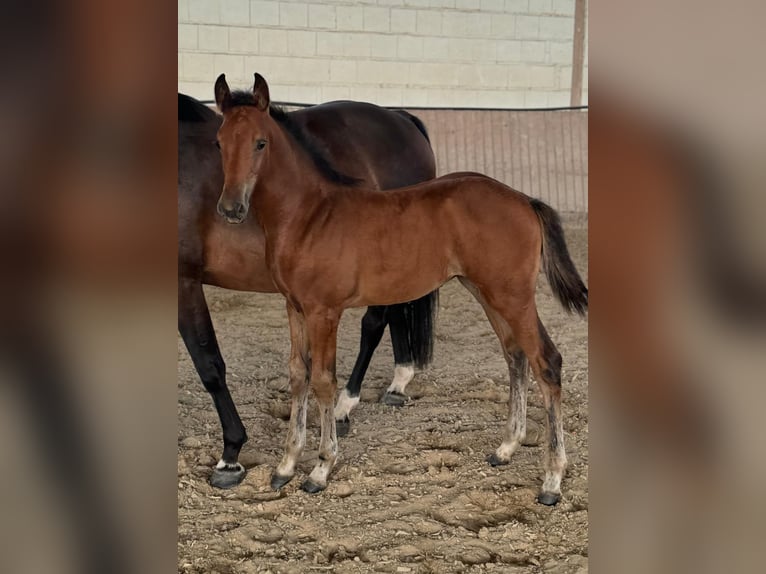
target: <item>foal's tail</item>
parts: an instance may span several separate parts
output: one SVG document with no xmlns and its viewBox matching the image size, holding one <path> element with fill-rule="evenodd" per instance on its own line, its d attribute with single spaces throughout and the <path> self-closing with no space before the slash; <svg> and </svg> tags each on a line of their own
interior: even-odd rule
<svg viewBox="0 0 766 574">
<path fill-rule="evenodd" d="M 538 217 L 542 227 L 543 233 L 542 261 L 544 270 L 553 292 L 568 313 L 575 311 L 583 317 L 588 307 L 588 289 L 584 284 L 569 254 L 559 216 L 555 210 L 540 200 L 530 198 L 530 204 Z"/>
</svg>

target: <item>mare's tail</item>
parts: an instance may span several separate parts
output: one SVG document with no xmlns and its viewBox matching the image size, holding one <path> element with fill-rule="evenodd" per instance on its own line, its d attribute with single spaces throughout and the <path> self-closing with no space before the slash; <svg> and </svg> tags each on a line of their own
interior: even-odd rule
<svg viewBox="0 0 766 574">
<path fill-rule="evenodd" d="M 530 203 L 541 224 L 543 232 L 542 262 L 544 270 L 554 294 L 567 312 L 576 312 L 583 316 L 588 309 L 588 291 L 571 259 L 564 237 L 564 233 L 559 216 L 555 210 L 540 200 L 530 198 Z"/>
</svg>

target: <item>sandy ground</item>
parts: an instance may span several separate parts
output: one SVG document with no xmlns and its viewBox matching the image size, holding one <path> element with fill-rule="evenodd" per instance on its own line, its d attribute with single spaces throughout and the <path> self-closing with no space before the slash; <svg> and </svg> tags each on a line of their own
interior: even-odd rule
<svg viewBox="0 0 766 574">
<path fill-rule="evenodd" d="M 541 276 L 537 299 L 540 316 L 564 358 L 563 409 L 569 467 L 562 486 L 563 500 L 553 509 L 534 502 L 542 480 L 541 442 L 544 414 L 537 384 L 530 384 L 527 443 L 507 467 L 491 468 L 484 460 L 499 444 L 508 409 L 508 373 L 495 336 L 479 305 L 455 280 L 442 287 L 434 363 L 407 387 L 412 402 L 398 409 L 378 403 L 393 374 L 393 359 L 388 334 L 373 358 L 352 423 L 351 433 L 339 441 L 339 459 L 326 492 L 316 495 L 305 494 L 298 487 L 315 462 L 319 428 L 312 397 L 306 450 L 295 479 L 277 494 L 268 487 L 269 476 L 281 456 L 290 411 L 286 372 L 289 338 L 284 304 L 281 296 L 240 293 L 205 287 L 226 365 L 229 385 L 250 438 L 239 460 L 250 470 L 243 484 L 229 492 L 211 488 L 207 481 L 223 443 L 216 413 L 179 336 L 178 572 L 211 573 L 393 572 L 410 573 L 450 572 L 573 573 L 588 571 L 588 359 L 587 320 L 564 314 Z M 338 386 L 344 385 L 358 351 L 359 325 L 364 309 L 347 310 L 338 333 Z M 587 279 L 587 227 L 584 221 L 567 220 L 567 238 L 575 264 Z"/>
</svg>

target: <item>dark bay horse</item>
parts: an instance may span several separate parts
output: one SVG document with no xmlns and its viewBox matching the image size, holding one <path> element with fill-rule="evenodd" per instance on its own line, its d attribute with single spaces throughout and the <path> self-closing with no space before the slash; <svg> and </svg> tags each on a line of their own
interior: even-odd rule
<svg viewBox="0 0 766 574">
<path fill-rule="evenodd" d="M 348 185 L 326 176 L 287 128 L 270 112 L 268 84 L 256 73 L 253 92 L 231 92 L 222 74 L 215 84 L 216 101 L 225 118 L 217 134 L 225 177 L 217 211 L 229 221 L 242 222 L 252 201 L 253 214 L 266 232 L 266 261 L 278 290 L 286 297 L 291 336 L 289 375 L 292 397 L 291 417 L 284 456 L 272 477 L 271 486 L 277 490 L 292 479 L 305 442 L 308 391 L 311 387 L 319 404 L 321 431 L 318 461 L 302 488 L 311 493 L 324 489 L 338 453 L 333 403 L 335 394 L 336 334 L 343 309 L 368 305 L 389 305 L 424 296 L 455 276 L 480 302 L 501 343 L 510 373 L 510 410 L 502 444 L 490 458 L 490 464 L 506 464 L 526 433 L 526 390 L 528 365 L 536 376 L 546 408 L 545 478 L 538 501 L 552 505 L 560 499 L 560 485 L 566 464 L 561 406 L 561 357 L 537 315 L 535 300 L 536 281 L 541 266 L 563 308 L 585 315 L 589 294 L 570 258 L 558 216 L 552 208 L 484 175 L 461 173 L 381 194 L 362 184 Z"/>
<path fill-rule="evenodd" d="M 245 477 L 245 470 L 237 459 L 247 436 L 226 384 L 225 365 L 219 349 L 202 287 L 203 283 L 241 291 L 278 292 L 265 262 L 265 240 L 263 230 L 253 218 L 237 226 L 229 225 L 216 214 L 216 204 L 223 182 L 220 152 L 215 148 L 216 134 L 222 120 L 214 111 L 190 97 L 178 94 L 179 157 L 178 182 L 179 331 L 205 387 L 211 394 L 221 421 L 224 443 L 223 454 L 211 477 L 213 486 L 225 488 L 238 484 Z M 425 128 L 417 118 L 404 112 L 397 113 L 368 104 L 349 102 L 333 102 L 289 113 L 274 110 L 281 120 L 312 154 L 314 164 L 329 179 L 339 182 L 363 182 L 366 187 L 389 189 L 432 179 L 435 174 L 435 162 Z M 387 324 L 390 329 L 396 365 L 393 382 L 383 397 L 383 402 L 399 406 L 405 401 L 404 389 L 413 376 L 415 367 L 422 367 L 430 361 L 433 337 L 433 316 L 436 310 L 436 293 L 430 293 L 411 303 L 370 307 L 362 320 L 360 352 L 347 385 L 339 399 L 336 414 L 339 424 L 348 428 L 350 410 L 358 403 L 362 379 Z"/>
</svg>

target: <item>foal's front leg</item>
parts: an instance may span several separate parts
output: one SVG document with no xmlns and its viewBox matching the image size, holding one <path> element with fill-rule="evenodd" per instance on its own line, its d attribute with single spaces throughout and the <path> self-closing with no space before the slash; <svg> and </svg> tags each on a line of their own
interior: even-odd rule
<svg viewBox="0 0 766 574">
<path fill-rule="evenodd" d="M 289 302 L 287 305 L 291 342 L 291 351 L 289 363 L 289 380 L 292 398 L 292 405 L 289 426 L 284 455 L 271 479 L 271 486 L 274 490 L 278 490 L 293 478 L 297 461 L 305 445 L 306 439 L 306 422 L 309 381 L 310 360 L 308 339 L 305 320 Z"/>
<path fill-rule="evenodd" d="M 310 493 L 316 493 L 326 488 L 327 480 L 337 458 L 337 440 L 335 419 L 333 411 L 336 386 L 336 345 L 337 329 L 341 312 L 328 309 L 322 309 L 307 314 L 307 326 L 312 357 L 311 374 L 311 387 L 318 401 L 321 426 L 321 432 L 318 461 L 307 480 L 301 485 L 302 489 Z"/>
</svg>

